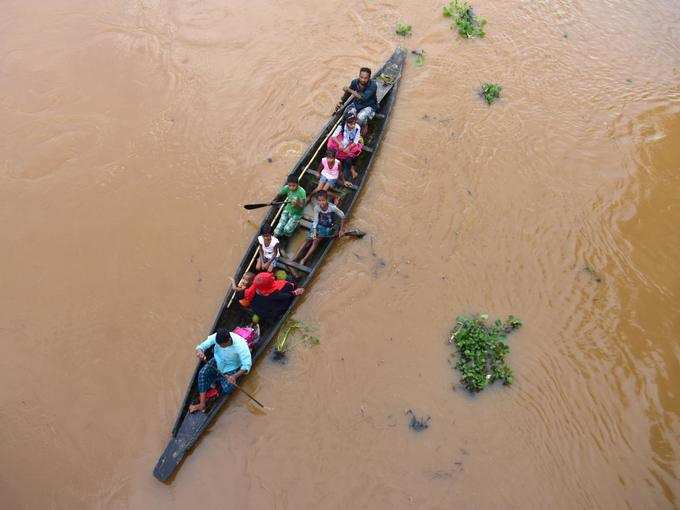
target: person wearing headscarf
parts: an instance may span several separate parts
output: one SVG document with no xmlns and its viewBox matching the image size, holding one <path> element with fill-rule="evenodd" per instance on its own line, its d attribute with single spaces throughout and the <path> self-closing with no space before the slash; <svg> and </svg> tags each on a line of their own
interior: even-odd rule
<svg viewBox="0 0 680 510">
<path fill-rule="evenodd" d="M 295 284 L 289 281 L 276 279 L 272 273 L 267 272 L 263 272 L 256 275 L 252 285 L 245 291 L 243 300 L 239 301 L 242 306 L 246 308 L 250 308 L 258 317 L 266 322 L 274 322 L 283 315 L 290 306 L 295 297 L 301 295 L 304 291 L 303 287 L 296 288 Z"/>
<path fill-rule="evenodd" d="M 344 119 L 337 127 L 328 140 L 327 148 L 336 152 L 335 157 L 341 161 L 344 179 L 348 181 L 357 177 L 357 173 L 354 167 L 355 160 L 361 153 L 363 149 L 363 143 L 361 137 L 361 128 L 358 124 L 356 110 L 350 107 L 345 113 Z"/>
</svg>

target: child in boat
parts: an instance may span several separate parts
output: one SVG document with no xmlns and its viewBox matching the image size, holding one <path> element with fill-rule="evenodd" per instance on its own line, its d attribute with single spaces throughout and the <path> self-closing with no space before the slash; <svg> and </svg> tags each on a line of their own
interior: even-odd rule
<svg viewBox="0 0 680 510">
<path fill-rule="evenodd" d="M 230 277 L 231 286 L 233 290 L 237 293 L 242 292 L 246 289 L 252 285 L 253 280 L 255 276 L 255 273 L 250 271 L 245 273 L 237 285 L 236 284 L 233 278 Z"/>
<path fill-rule="evenodd" d="M 332 149 L 327 149 L 326 153 L 326 157 L 322 158 L 319 169 L 320 169 L 320 176 L 318 185 L 315 190 L 314 189 L 310 195 L 310 197 L 322 190 L 328 190 L 329 188 L 336 187 L 338 183 L 344 180 L 340 171 L 341 163 L 336 157 L 336 151 Z"/>
<path fill-rule="evenodd" d="M 301 265 L 306 265 L 307 260 L 314 252 L 318 245 L 321 238 L 328 238 L 344 235 L 345 214 L 335 205 L 328 202 L 328 192 L 324 190 L 318 192 L 317 202 L 314 208 L 314 219 L 306 241 L 295 256 L 293 260 L 297 261 L 306 253 L 300 261 Z M 339 227 L 336 225 L 335 216 L 340 217 L 340 223 Z"/>
<path fill-rule="evenodd" d="M 279 240 L 272 235 L 272 228 L 268 225 L 264 225 L 261 230 L 261 234 L 258 238 L 259 247 L 258 248 L 259 255 L 256 264 L 256 271 L 262 271 L 273 272 L 277 258 L 280 254 L 279 247 Z"/>
<path fill-rule="evenodd" d="M 361 153 L 363 148 L 363 143 L 361 139 L 361 129 L 357 121 L 356 111 L 353 109 L 348 109 L 345 115 L 343 122 L 338 126 L 329 139 L 327 143 L 328 148 L 336 151 L 336 158 L 340 160 L 342 164 L 342 170 L 345 181 L 356 178 L 358 174 L 357 173 L 354 166 L 355 160 Z"/>
</svg>

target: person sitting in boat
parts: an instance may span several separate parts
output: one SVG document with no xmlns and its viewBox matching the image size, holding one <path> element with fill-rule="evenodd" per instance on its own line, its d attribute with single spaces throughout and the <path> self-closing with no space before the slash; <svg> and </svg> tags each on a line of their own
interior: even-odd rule
<svg viewBox="0 0 680 510">
<path fill-rule="evenodd" d="M 371 79 L 371 69 L 367 67 L 362 67 L 359 73 L 359 77 L 353 80 L 348 87 L 343 88 L 345 94 L 338 105 L 338 110 L 350 96 L 354 99 L 350 102 L 350 107 L 356 108 L 358 122 L 361 127 L 365 126 L 368 120 L 372 119 L 378 107 L 377 96 L 377 85 L 375 81 Z"/>
<path fill-rule="evenodd" d="M 256 275 L 252 286 L 245 291 L 243 300 L 238 301 L 241 305 L 252 310 L 258 316 L 259 320 L 269 324 L 273 323 L 280 318 L 289 307 L 295 297 L 300 295 L 304 292 L 304 288 L 300 287 L 296 288 L 295 284 L 289 281 L 276 279 L 272 273 L 267 272 L 263 272 Z"/>
<path fill-rule="evenodd" d="M 255 276 L 255 272 L 247 271 L 243 276 L 237 285 L 232 277 L 229 278 L 231 287 L 236 293 L 244 291 L 251 285 Z"/>
<path fill-rule="evenodd" d="M 313 254 L 322 238 L 330 238 L 337 235 L 340 236 L 344 234 L 344 230 L 345 214 L 336 205 L 329 203 L 327 191 L 320 191 L 317 196 L 317 202 L 314 208 L 314 220 L 308 235 L 308 239 L 295 256 L 294 259 L 296 261 L 303 257 L 300 261 L 301 265 L 306 265 L 307 259 Z M 339 229 L 335 220 L 336 216 L 340 218 L 340 222 Z"/>
<path fill-rule="evenodd" d="M 306 192 L 304 188 L 298 184 L 297 178 L 293 175 L 289 175 L 287 179 L 287 184 L 282 187 L 278 194 L 277 199 L 285 198 L 286 202 L 279 221 L 274 233 L 275 236 L 280 239 L 283 237 L 289 238 L 295 231 L 302 217 L 304 207 L 306 203 Z"/>
<path fill-rule="evenodd" d="M 264 225 L 261 230 L 261 235 L 257 237 L 259 245 L 258 250 L 259 253 L 256 264 L 256 271 L 262 271 L 273 272 L 275 266 L 276 260 L 279 255 L 279 242 L 277 238 L 272 235 L 272 228 L 268 225 Z"/>
<path fill-rule="evenodd" d="M 197 381 L 199 396 L 199 403 L 190 405 L 189 412 L 205 411 L 206 406 L 207 392 L 216 381 L 220 383 L 223 394 L 228 394 L 234 391 L 238 378 L 249 371 L 252 365 L 251 353 L 246 340 L 237 334 L 224 329 L 219 329 L 204 341 L 196 346 L 196 356 L 205 363 L 198 373 Z M 213 346 L 213 357 L 208 361 L 205 352 Z"/>
<path fill-rule="evenodd" d="M 361 139 L 361 129 L 357 122 L 356 110 L 352 109 L 348 109 L 343 120 L 334 131 L 328 141 L 327 148 L 336 152 L 336 158 L 342 162 L 343 177 L 346 181 L 357 177 L 357 173 L 354 166 L 355 159 L 361 154 L 363 147 Z"/>
<path fill-rule="evenodd" d="M 325 158 L 324 156 L 321 161 L 319 166 L 320 174 L 318 186 L 309 194 L 308 201 L 317 193 L 322 190 L 325 191 L 333 187 L 335 187 L 343 180 L 340 170 L 341 164 L 340 160 L 336 159 L 336 151 L 332 149 L 327 149 Z"/>
</svg>

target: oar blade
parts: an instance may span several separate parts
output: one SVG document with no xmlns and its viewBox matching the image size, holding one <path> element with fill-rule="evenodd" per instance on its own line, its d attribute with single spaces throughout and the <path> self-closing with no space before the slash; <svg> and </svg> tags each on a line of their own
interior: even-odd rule
<svg viewBox="0 0 680 510">
<path fill-rule="evenodd" d="M 245 204 L 243 207 L 248 210 L 256 209 L 269 206 L 271 204 L 269 203 L 258 203 L 254 204 Z"/>
<path fill-rule="evenodd" d="M 359 229 L 351 229 L 347 231 L 346 230 L 345 235 L 348 236 L 358 238 L 363 238 L 366 234 L 365 232 Z"/>
</svg>

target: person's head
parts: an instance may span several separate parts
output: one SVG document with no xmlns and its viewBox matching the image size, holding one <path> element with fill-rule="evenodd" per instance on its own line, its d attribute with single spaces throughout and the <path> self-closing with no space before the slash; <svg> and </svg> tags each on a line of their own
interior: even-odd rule
<svg viewBox="0 0 680 510">
<path fill-rule="evenodd" d="M 244 274 L 241 280 L 240 285 L 247 287 L 249 287 L 252 283 L 255 276 L 255 273 L 249 271 Z"/>
<path fill-rule="evenodd" d="M 367 85 L 370 79 L 372 73 L 370 68 L 366 67 L 362 67 L 360 70 L 359 75 L 359 81 L 363 86 Z"/>
<path fill-rule="evenodd" d="M 326 154 L 326 158 L 330 160 L 331 160 L 335 159 L 336 155 L 336 151 L 333 149 L 327 149 Z"/>
<path fill-rule="evenodd" d="M 356 124 L 357 120 L 357 114 L 355 109 L 352 108 L 347 110 L 344 123 L 351 128 L 352 130 Z"/>
<path fill-rule="evenodd" d="M 222 347 L 229 346 L 232 342 L 232 340 L 228 329 L 224 328 L 221 328 L 216 331 L 216 343 Z"/>
<path fill-rule="evenodd" d="M 266 272 L 261 272 L 256 275 L 254 279 L 253 284 L 257 293 L 265 296 L 271 294 L 273 286 L 275 279 L 272 273 Z"/>
<path fill-rule="evenodd" d="M 264 240 L 268 243 L 271 241 L 272 235 L 272 229 L 270 225 L 264 225 L 261 230 L 261 234 Z"/>
<path fill-rule="evenodd" d="M 298 183 L 297 178 L 293 175 L 292 174 L 287 177 L 287 184 L 288 188 L 292 191 L 295 191 L 298 187 Z"/>
<path fill-rule="evenodd" d="M 322 190 L 318 192 L 317 197 L 317 202 L 322 209 L 326 209 L 326 208 L 328 204 L 328 195 L 327 191 L 323 190 Z"/>
</svg>

